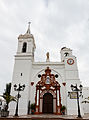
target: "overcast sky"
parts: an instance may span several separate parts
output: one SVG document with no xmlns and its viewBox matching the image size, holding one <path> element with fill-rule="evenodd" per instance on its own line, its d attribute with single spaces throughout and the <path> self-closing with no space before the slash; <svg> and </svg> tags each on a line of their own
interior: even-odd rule
<svg viewBox="0 0 89 120">
<path fill-rule="evenodd" d="M 26 31 L 28 26 L 28 22 L 31 21 L 31 32 L 34 36 L 36 45 L 35 58 L 36 61 L 45 61 L 46 59 L 46 52 L 50 52 L 50 60 L 53 61 L 60 61 L 60 49 L 65 46 L 72 49 L 73 50 L 73 54 L 77 57 L 78 66 L 80 79 L 82 82 L 83 86 L 89 86 L 89 0 L 0 0 L 0 93 L 1 95 L 5 88 L 5 84 L 11 82 L 12 80 L 13 69 L 14 63 L 14 55 L 16 54 L 17 48 L 18 39 L 17 39 L 20 34 L 24 34 Z"/>
</svg>

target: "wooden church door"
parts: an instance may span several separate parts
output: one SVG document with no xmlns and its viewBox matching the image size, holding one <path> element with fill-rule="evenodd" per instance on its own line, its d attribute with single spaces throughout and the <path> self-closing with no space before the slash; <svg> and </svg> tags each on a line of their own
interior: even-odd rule
<svg viewBox="0 0 89 120">
<path fill-rule="evenodd" d="M 43 113 L 53 113 L 53 95 L 49 93 L 45 93 L 43 97 Z"/>
</svg>

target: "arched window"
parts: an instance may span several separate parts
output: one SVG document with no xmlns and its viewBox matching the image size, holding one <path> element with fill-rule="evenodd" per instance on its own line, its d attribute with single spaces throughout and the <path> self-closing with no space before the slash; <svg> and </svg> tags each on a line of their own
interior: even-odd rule
<svg viewBox="0 0 89 120">
<path fill-rule="evenodd" d="M 23 43 L 22 52 L 25 53 L 27 48 L 27 43 L 25 42 Z"/>
<path fill-rule="evenodd" d="M 65 58 L 67 56 L 69 56 L 69 54 L 70 53 L 66 52 L 64 54 Z"/>
</svg>

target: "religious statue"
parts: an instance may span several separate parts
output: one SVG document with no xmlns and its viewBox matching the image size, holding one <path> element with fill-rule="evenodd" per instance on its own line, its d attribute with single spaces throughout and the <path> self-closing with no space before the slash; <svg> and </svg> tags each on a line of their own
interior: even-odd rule
<svg viewBox="0 0 89 120">
<path fill-rule="evenodd" d="M 49 52 L 46 53 L 47 58 L 46 61 L 49 61 Z"/>
</svg>

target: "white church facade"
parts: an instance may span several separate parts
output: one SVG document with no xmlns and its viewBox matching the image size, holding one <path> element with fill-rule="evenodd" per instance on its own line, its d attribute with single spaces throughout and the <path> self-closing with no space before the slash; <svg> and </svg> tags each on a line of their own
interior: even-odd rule
<svg viewBox="0 0 89 120">
<path fill-rule="evenodd" d="M 36 110 L 35 114 L 42 114 L 46 113 L 48 114 L 50 113 L 60 115 L 61 113 L 61 111 L 60 110 L 63 105 L 66 106 L 66 114 L 69 115 L 77 115 L 78 108 L 77 107 L 77 103 L 76 99 L 72 98 L 74 96 L 70 97 L 70 95 L 68 98 L 68 92 L 70 92 L 72 93 L 71 89 L 70 84 L 79 86 L 81 83 L 79 78 L 77 65 L 77 61 L 76 57 L 72 54 L 72 50 L 69 48 L 63 47 L 60 52 L 61 56 L 61 61 L 55 62 L 51 62 L 49 58 L 49 53 L 47 53 L 47 58 L 45 62 L 35 62 L 34 59 L 34 52 L 36 48 L 34 36 L 32 35 L 30 31 L 30 27 L 29 26 L 27 32 L 23 35 L 19 35 L 18 40 L 18 47 L 17 52 L 15 56 L 15 60 L 12 82 L 11 95 L 16 97 L 17 93 L 14 89 L 14 85 L 17 84 L 15 85 L 21 84 L 21 85 L 25 84 L 25 90 L 20 92 L 21 96 L 21 97 L 19 100 L 18 111 L 19 115 L 27 115 L 28 113 L 28 105 L 30 100 L 30 104 L 33 103 L 37 104 L 36 105 Z M 14 115 L 15 113 L 16 106 L 16 102 L 11 102 L 9 107 L 10 115 Z M 80 97 L 80 107 L 81 115 L 85 114 L 84 113 L 83 108 L 83 104 L 81 103 L 82 97 Z"/>
</svg>

